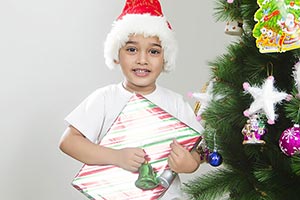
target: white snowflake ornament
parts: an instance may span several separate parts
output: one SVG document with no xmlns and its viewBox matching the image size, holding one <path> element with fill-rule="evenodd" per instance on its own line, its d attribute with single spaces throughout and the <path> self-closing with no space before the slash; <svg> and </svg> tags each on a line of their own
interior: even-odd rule
<svg viewBox="0 0 300 200">
<path fill-rule="evenodd" d="M 213 86 L 214 80 L 211 80 L 208 84 L 205 90 L 205 92 L 201 93 L 193 92 L 189 92 L 188 95 L 189 97 L 194 98 L 200 102 L 200 106 L 196 113 L 196 117 L 199 122 L 202 118 L 201 116 L 203 112 L 204 112 L 211 102 L 213 100 L 218 100 L 222 98 L 222 96 L 220 95 L 214 95 L 213 92 Z"/>
<path fill-rule="evenodd" d="M 197 119 L 199 122 L 202 118 L 201 116 L 204 111 L 208 106 L 211 101 L 212 101 L 213 97 L 212 91 L 213 85 L 212 81 L 210 81 L 207 87 L 205 92 L 203 93 L 190 92 L 188 95 L 190 97 L 194 98 L 199 101 L 201 105 L 196 114 Z"/>
<path fill-rule="evenodd" d="M 284 92 L 278 92 L 276 88 L 274 88 L 274 78 L 273 76 L 269 76 L 265 81 L 261 88 L 257 87 L 250 86 L 250 84 L 246 82 L 243 85 L 243 87 L 246 92 L 246 93 L 250 93 L 254 99 L 254 100 L 250 106 L 250 108 L 244 111 L 244 115 L 248 117 L 259 111 L 263 111 L 265 113 L 268 120 L 268 124 L 274 124 L 276 115 L 275 116 L 274 106 L 278 103 L 285 99 L 289 101 L 290 97 L 291 96 Z"/>
</svg>

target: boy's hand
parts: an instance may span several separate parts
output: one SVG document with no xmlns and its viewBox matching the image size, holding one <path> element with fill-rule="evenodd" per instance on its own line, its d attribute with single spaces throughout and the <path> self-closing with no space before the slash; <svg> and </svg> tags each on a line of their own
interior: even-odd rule
<svg viewBox="0 0 300 200">
<path fill-rule="evenodd" d="M 137 172 L 139 167 L 145 162 L 145 157 L 146 155 L 142 148 L 124 148 L 119 150 L 118 149 L 117 160 L 117 164 L 115 164 L 125 170 L 133 172 Z"/>
<path fill-rule="evenodd" d="M 194 158 L 190 152 L 181 145 L 174 139 L 172 143 L 170 144 L 171 150 L 170 154 L 168 158 L 168 164 L 172 171 L 179 173 L 191 173 L 195 171 L 198 168 L 199 164 L 195 158 Z"/>
</svg>

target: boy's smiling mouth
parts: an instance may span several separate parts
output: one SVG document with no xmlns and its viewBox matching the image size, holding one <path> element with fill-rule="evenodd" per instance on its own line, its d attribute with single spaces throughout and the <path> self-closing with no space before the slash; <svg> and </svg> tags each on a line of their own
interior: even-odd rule
<svg viewBox="0 0 300 200">
<path fill-rule="evenodd" d="M 148 75 L 151 71 L 147 69 L 140 68 L 136 68 L 132 70 L 135 74 L 135 75 L 140 76 L 144 76 Z"/>
</svg>

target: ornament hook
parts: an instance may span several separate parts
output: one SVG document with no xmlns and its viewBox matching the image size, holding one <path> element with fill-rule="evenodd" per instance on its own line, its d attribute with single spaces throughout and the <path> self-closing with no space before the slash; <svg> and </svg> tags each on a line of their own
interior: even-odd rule
<svg viewBox="0 0 300 200">
<path fill-rule="evenodd" d="M 216 167 L 222 164 L 223 159 L 221 155 L 221 153 L 220 155 L 217 149 L 216 140 L 216 129 L 214 132 L 214 148 L 213 152 L 211 152 L 208 156 L 208 161 L 210 165 Z"/>
<path fill-rule="evenodd" d="M 267 67 L 267 74 L 268 78 L 269 76 L 273 76 L 273 63 L 272 62 L 268 62 Z"/>
</svg>

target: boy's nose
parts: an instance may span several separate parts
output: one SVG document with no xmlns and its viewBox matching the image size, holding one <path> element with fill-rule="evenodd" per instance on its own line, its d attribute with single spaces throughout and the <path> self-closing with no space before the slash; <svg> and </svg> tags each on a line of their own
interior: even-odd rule
<svg viewBox="0 0 300 200">
<path fill-rule="evenodd" d="M 147 57 L 147 53 L 146 52 L 143 52 L 139 53 L 139 54 L 137 58 L 137 64 L 143 65 L 147 65 L 148 64 Z"/>
</svg>

